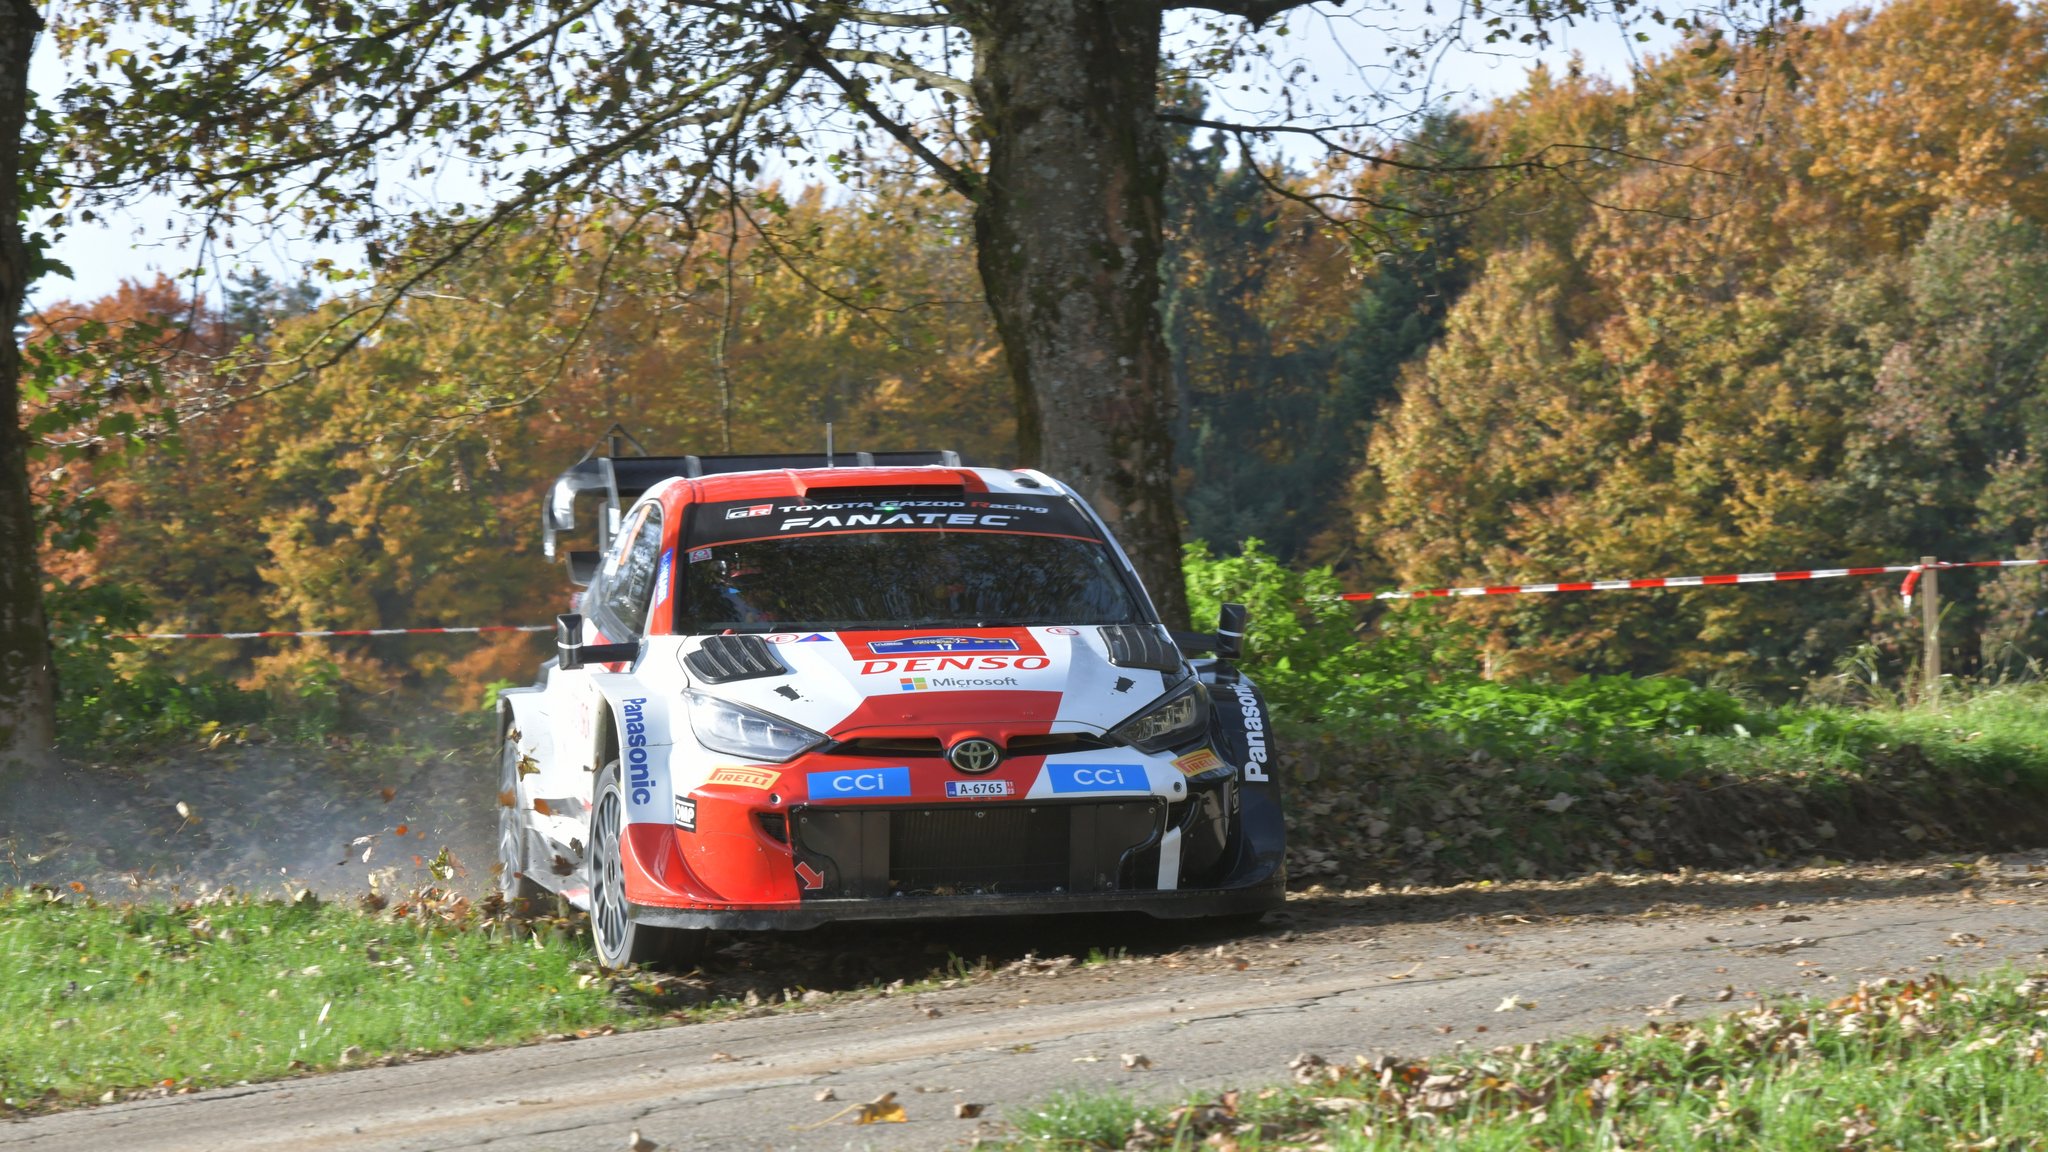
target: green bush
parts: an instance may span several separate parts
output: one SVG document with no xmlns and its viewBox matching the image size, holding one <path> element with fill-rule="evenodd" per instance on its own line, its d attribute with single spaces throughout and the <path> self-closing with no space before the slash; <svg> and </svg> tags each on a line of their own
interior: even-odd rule
<svg viewBox="0 0 2048 1152">
<path fill-rule="evenodd" d="M 1336 599 L 1341 588 L 1328 568 L 1293 571 L 1250 539 L 1237 557 L 1215 557 L 1202 545 L 1189 546 L 1185 559 L 1191 607 L 1198 621 L 1208 621 L 1222 602 L 1244 602 L 1252 617 L 1244 666 L 1262 687 L 1280 718 L 1365 734 L 1433 733 L 1507 757 L 1562 747 L 1589 751 L 1635 735 L 1726 735 L 1772 730 L 1780 721 L 1728 693 L 1679 679 L 1597 675 L 1558 683 L 1490 681 L 1479 675 L 1477 638 L 1471 628 L 1449 619 L 1438 604 L 1407 603 L 1384 610 L 1372 627 L 1360 626 L 1361 608 Z"/>
<path fill-rule="evenodd" d="M 116 634 L 140 629 L 151 614 L 146 600 L 129 588 L 111 584 L 57 584 L 45 594 L 59 695 L 57 717 L 61 739 L 69 746 L 128 747 L 188 735 L 212 726 L 260 721 L 271 709 L 265 697 L 216 679 L 180 677 L 153 662 L 128 659 L 139 647 Z"/>
</svg>

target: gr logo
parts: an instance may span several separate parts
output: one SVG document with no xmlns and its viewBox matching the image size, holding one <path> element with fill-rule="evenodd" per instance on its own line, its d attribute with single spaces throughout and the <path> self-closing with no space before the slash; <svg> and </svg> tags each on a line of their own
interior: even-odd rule
<svg viewBox="0 0 2048 1152">
<path fill-rule="evenodd" d="M 1055 794 L 1091 792 L 1149 792 L 1149 781 L 1144 768 L 1138 765 L 1054 763 L 1046 766 L 1051 789 Z"/>
<path fill-rule="evenodd" d="M 810 797 L 814 802 L 840 798 L 869 798 L 906 797 L 911 794 L 910 774 L 906 766 L 807 773 Z"/>
</svg>

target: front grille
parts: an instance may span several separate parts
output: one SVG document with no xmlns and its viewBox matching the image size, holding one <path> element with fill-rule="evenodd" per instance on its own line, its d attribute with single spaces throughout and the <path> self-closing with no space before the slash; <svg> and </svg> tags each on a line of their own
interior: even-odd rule
<svg viewBox="0 0 2048 1152">
<path fill-rule="evenodd" d="M 1148 871 L 1140 862 L 1164 834 L 1165 805 L 1156 799 L 1133 799 L 1101 802 L 961 803 L 939 806 L 799 806 L 791 811 L 791 827 L 797 859 L 824 875 L 823 885 L 805 892 L 806 898 L 911 896 L 1113 891 L 1155 887 L 1157 860 Z"/>
<path fill-rule="evenodd" d="M 1008 742 L 1005 751 L 1008 756 L 1038 755 L 1047 756 L 1071 752 L 1099 750 L 1115 746 L 1109 741 L 1094 735 L 1083 733 L 1056 733 L 1040 735 L 1021 735 L 1012 737 Z"/>
<path fill-rule="evenodd" d="M 828 751 L 835 754 L 890 758 L 901 757 L 926 757 L 937 758 L 943 754 L 941 743 L 936 737 L 925 738 L 909 737 L 864 737 L 838 741 Z"/>
<path fill-rule="evenodd" d="M 962 807 L 894 812 L 889 833 L 889 877 L 893 892 L 952 894 L 967 892 L 1048 892 L 1060 889 L 1069 882 L 1071 818 L 1065 808 L 1049 807 L 972 809 Z"/>
<path fill-rule="evenodd" d="M 888 758 L 942 757 L 945 749 L 937 737 L 857 737 L 836 742 L 827 750 L 830 754 Z M 1063 753 L 1098 750 L 1116 746 L 1102 737 L 1085 733 L 1054 733 L 1011 736 L 1004 747 L 1006 756 L 1049 756 Z"/>
</svg>

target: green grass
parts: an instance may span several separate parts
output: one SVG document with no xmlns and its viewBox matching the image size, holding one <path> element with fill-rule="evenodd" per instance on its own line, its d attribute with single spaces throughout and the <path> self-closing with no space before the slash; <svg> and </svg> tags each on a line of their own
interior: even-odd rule
<svg viewBox="0 0 2048 1152">
<path fill-rule="evenodd" d="M 2023 978 L 2009 971 L 1962 986 L 1940 977 L 1867 986 L 1840 1000 L 1769 1005 L 1715 1019 L 1523 1047 L 1438 1064 L 1389 1060 L 1297 1067 L 1294 1085 L 1189 1100 L 1178 1107 L 1139 1107 L 1119 1097 L 1058 1097 L 1018 1119 L 1022 1149 L 1173 1149 L 1215 1146 L 1255 1149 L 1326 1147 L 1337 1152 L 1430 1148 L 1479 1150 L 1652 1148 L 1672 1152 L 1748 1149 L 1800 1152 L 1877 1152 L 1881 1149 L 1938 1149 L 1954 1152 L 2048 1149 L 2048 977 Z"/>
<path fill-rule="evenodd" d="M 0 1095 L 11 1109 L 55 1105 L 148 1088 L 203 1087 L 339 1066 L 347 1049 L 356 1062 L 394 1053 L 443 1051 L 520 1042 L 548 1034 L 627 1024 L 633 1017 L 593 972 L 578 938 L 548 931 L 537 937 L 510 923 L 479 918 L 461 902 L 403 906 L 386 915 L 315 903 L 228 899 L 194 904 L 115 906 L 49 892 L 0 893 Z"/>
<path fill-rule="evenodd" d="M 1510 739 L 1497 716 L 1481 740 L 1468 729 L 1433 727 L 1425 714 L 1401 726 L 1332 719 L 1285 725 L 1280 747 L 1297 785 L 1289 795 L 1295 877 L 1349 883 L 1507 878 L 1679 867 L 1749 867 L 1936 851 L 1977 853 L 2037 839 L 2048 826 L 2048 684 L 1953 690 L 1944 708 L 1752 708 L 1724 732 L 1658 731 L 1614 723 L 1598 730 L 1546 722 Z"/>
</svg>

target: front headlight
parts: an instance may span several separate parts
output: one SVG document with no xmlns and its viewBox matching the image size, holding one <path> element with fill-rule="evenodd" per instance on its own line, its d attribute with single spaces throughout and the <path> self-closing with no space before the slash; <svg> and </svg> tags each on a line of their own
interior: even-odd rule
<svg viewBox="0 0 2048 1152">
<path fill-rule="evenodd" d="M 693 691 L 687 693 L 690 722 L 698 742 L 706 748 L 754 761 L 773 763 L 784 762 L 824 742 L 827 737 L 767 713 Z"/>
<path fill-rule="evenodd" d="M 1209 722 L 1209 700 L 1205 685 L 1191 677 L 1183 686 L 1116 727 L 1111 734 L 1125 743 L 1147 752 L 1159 752 L 1194 739 L 1207 729 Z"/>
</svg>

